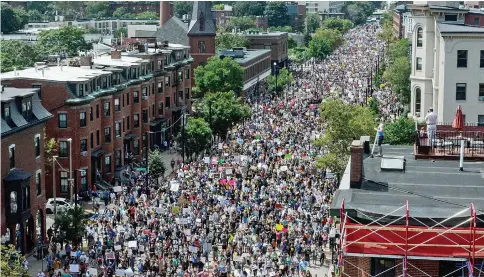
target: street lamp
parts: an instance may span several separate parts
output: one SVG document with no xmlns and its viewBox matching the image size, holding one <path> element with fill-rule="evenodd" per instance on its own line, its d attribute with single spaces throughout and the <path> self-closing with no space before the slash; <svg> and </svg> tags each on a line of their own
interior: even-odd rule
<svg viewBox="0 0 484 277">
<path fill-rule="evenodd" d="M 277 87 L 278 75 L 279 71 L 278 73 L 279 68 L 276 61 L 275 63 L 274 61 L 274 71 L 276 79 L 274 80 L 276 80 L 275 87 L 276 95 L 277 93 Z"/>
<path fill-rule="evenodd" d="M 184 164 L 185 162 L 185 150 L 186 140 L 185 136 L 186 112 L 186 107 L 185 104 L 182 108 L 182 143 L 182 160 Z"/>
<path fill-rule="evenodd" d="M 75 169 L 75 173 L 76 173 L 74 177 L 75 178 L 74 182 L 75 186 L 75 207 L 77 207 L 78 203 L 78 188 L 77 173 L 80 172 L 85 172 L 83 173 L 87 172 L 83 169 Z"/>
<path fill-rule="evenodd" d="M 54 207 L 54 219 L 56 219 L 57 211 L 56 206 L 56 176 L 55 171 L 56 173 L 55 167 L 56 159 L 59 157 L 57 156 L 53 156 L 53 164 L 52 168 L 53 174 L 53 189 Z"/>
<path fill-rule="evenodd" d="M 212 123 L 213 125 L 212 118 L 212 109 L 213 99 L 209 99 L 211 100 L 208 100 L 209 112 L 209 122 L 211 131 L 210 146 L 210 152 L 213 145 L 213 128 Z"/>
<path fill-rule="evenodd" d="M 72 202 L 73 192 L 73 183 L 72 166 L 72 138 L 68 138 L 67 140 L 69 143 L 69 152 L 70 150 L 69 159 L 69 164 L 70 170 L 69 168 L 70 188 L 70 199 Z"/>
</svg>

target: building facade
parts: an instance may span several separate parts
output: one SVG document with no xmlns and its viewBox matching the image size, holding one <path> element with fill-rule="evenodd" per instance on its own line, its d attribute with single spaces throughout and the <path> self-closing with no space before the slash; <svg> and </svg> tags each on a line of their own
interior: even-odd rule
<svg viewBox="0 0 484 277">
<path fill-rule="evenodd" d="M 216 21 L 216 26 L 225 26 L 228 22 L 233 14 L 233 11 L 232 6 L 228 5 L 224 5 L 224 9 L 222 10 L 218 10 L 212 9 L 212 14 L 213 14 Z"/>
<path fill-rule="evenodd" d="M 460 24 L 451 24 L 447 22 L 464 22 L 466 14 L 468 10 L 443 8 L 439 6 L 417 5 L 409 5 L 415 25 L 412 35 L 412 66 L 410 79 L 411 83 L 411 115 L 421 119 L 425 117 L 427 110 L 432 106 L 437 113 L 439 122 L 452 122 L 458 104 L 462 107 L 466 122 L 484 124 L 484 29 Z"/>
<path fill-rule="evenodd" d="M 159 16 L 160 8 L 160 1 L 113 1 L 109 3 L 112 12 L 119 8 L 126 8 L 129 13 L 133 13 L 137 14 L 139 13 L 148 11 L 157 13 Z"/>
<path fill-rule="evenodd" d="M 273 73 L 274 71 L 274 62 L 279 67 L 283 67 L 288 65 L 288 33 L 284 32 L 264 32 L 260 33 L 258 32 L 253 33 L 245 34 L 245 36 L 250 42 L 250 49 L 271 49 L 271 63 L 273 67 Z"/>
<path fill-rule="evenodd" d="M 14 87 L 24 88 L 39 87 L 42 93 L 42 102 L 48 111 L 55 116 L 46 123 L 47 137 L 57 139 L 59 143 L 59 162 L 63 168 L 69 168 L 69 157 L 72 150 L 72 161 L 76 191 L 86 191 L 95 183 L 102 185 L 102 180 L 110 182 L 120 177 L 126 165 L 132 161 L 141 161 L 146 152 L 143 148 L 147 144 L 151 147 L 163 145 L 163 141 L 169 139 L 170 135 L 179 131 L 183 106 L 189 106 L 191 97 L 191 58 L 187 47 L 177 45 L 173 46 L 165 45 L 159 49 L 147 52 L 137 51 L 121 55 L 121 51 L 112 51 L 111 55 L 95 57 L 81 57 L 79 61 L 80 67 L 66 66 L 50 66 L 39 69 L 32 68 L 18 71 L 16 75 L 12 72 L 2 74 L 2 81 Z M 68 197 L 73 194 L 68 185 L 68 175 L 64 172 L 59 172 L 56 182 L 58 195 Z M 48 196 L 52 195 L 52 187 L 48 187 Z M 72 138 L 72 144 L 68 143 L 68 138 Z"/>
<path fill-rule="evenodd" d="M 315 13 L 328 12 L 330 9 L 331 2 L 329 1 L 305 1 L 306 8 L 306 12 L 307 14 L 311 13 Z"/>
<path fill-rule="evenodd" d="M 45 208 L 46 196 L 44 154 L 44 124 L 53 116 L 41 105 L 39 88 L 31 88 L 20 89 L 2 86 L 1 99 L 2 116 L 1 121 L 1 175 L 2 179 L 1 190 L 1 231 L 2 241 L 13 244 L 24 253 L 31 251 L 37 244 L 45 239 Z"/>
</svg>

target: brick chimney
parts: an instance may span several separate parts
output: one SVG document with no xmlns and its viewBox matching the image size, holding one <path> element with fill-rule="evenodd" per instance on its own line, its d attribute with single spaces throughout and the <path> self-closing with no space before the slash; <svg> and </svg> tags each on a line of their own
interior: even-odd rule
<svg viewBox="0 0 484 277">
<path fill-rule="evenodd" d="M 92 66 L 92 56 L 81 56 L 80 59 L 80 65 L 81 67 L 85 66 L 90 67 Z"/>
<path fill-rule="evenodd" d="M 350 167 L 350 188 L 355 189 L 360 189 L 363 177 L 363 155 L 364 151 L 363 146 L 361 140 L 354 140 L 350 147 L 350 158 L 351 162 Z"/>
<path fill-rule="evenodd" d="M 161 27 L 172 17 L 171 6 L 170 1 L 161 1 L 160 8 L 160 27 Z"/>
<path fill-rule="evenodd" d="M 112 50 L 111 53 L 111 59 L 121 59 L 121 51 L 116 50 Z"/>
</svg>

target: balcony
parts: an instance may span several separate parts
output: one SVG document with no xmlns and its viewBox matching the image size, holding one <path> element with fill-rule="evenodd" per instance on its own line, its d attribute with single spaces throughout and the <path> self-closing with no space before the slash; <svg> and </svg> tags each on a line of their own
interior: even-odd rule
<svg viewBox="0 0 484 277">
<path fill-rule="evenodd" d="M 453 130 L 450 125 L 442 124 L 437 126 L 437 130 L 432 144 L 428 134 L 416 131 L 415 138 L 415 143 L 414 147 L 415 159 L 437 159 L 458 160 L 460 157 L 461 147 L 462 141 L 464 144 L 464 160 L 475 160 L 484 161 L 484 127 L 470 124 L 466 125 L 463 131 Z"/>
</svg>

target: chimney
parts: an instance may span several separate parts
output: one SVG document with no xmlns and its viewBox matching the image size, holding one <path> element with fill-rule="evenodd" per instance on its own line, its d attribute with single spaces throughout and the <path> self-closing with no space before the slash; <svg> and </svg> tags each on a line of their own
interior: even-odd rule
<svg viewBox="0 0 484 277">
<path fill-rule="evenodd" d="M 160 8 L 160 27 L 161 27 L 172 17 L 170 1 L 161 1 Z"/>
<path fill-rule="evenodd" d="M 81 68 L 83 66 L 87 66 L 91 68 L 92 64 L 92 56 L 81 56 L 80 59 L 80 64 Z"/>
<path fill-rule="evenodd" d="M 111 59 L 121 59 L 121 51 L 113 50 L 111 52 Z"/>
<path fill-rule="evenodd" d="M 363 177 L 363 146 L 361 140 L 354 140 L 350 147 L 350 188 L 355 189 L 360 189 Z"/>
<path fill-rule="evenodd" d="M 44 77 L 44 68 L 40 69 L 42 70 L 42 77 Z"/>
</svg>

